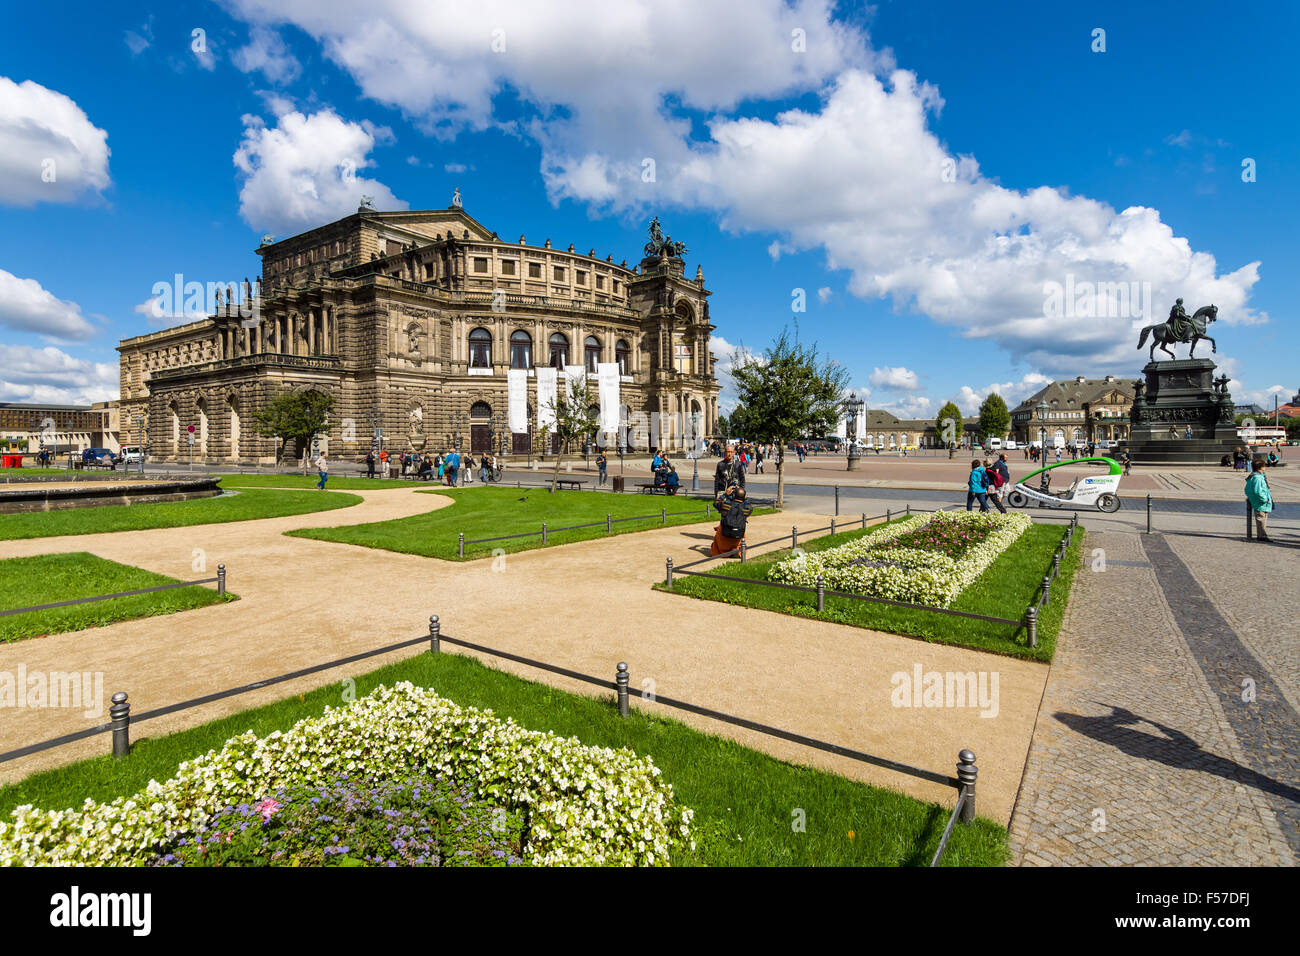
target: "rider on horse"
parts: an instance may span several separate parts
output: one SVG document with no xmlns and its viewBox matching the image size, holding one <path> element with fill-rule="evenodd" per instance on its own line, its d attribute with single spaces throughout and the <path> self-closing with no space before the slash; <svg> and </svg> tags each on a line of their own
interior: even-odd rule
<svg viewBox="0 0 1300 956">
<path fill-rule="evenodd" d="M 1170 329 L 1172 341 L 1182 342 L 1190 340 L 1194 329 L 1194 325 L 1183 307 L 1183 300 L 1180 296 L 1171 310 L 1167 324 Z"/>
</svg>

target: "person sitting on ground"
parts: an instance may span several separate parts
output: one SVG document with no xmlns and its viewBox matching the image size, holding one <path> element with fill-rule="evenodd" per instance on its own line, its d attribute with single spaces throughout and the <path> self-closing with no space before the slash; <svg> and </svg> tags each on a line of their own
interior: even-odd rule
<svg viewBox="0 0 1300 956">
<path fill-rule="evenodd" d="M 1232 462 L 1230 454 L 1225 453 L 1221 458 L 1220 462 L 1220 466 L 1225 467 L 1232 467 Z"/>
<path fill-rule="evenodd" d="M 739 548 L 744 538 L 748 518 L 752 513 L 753 507 L 747 503 L 745 489 L 740 484 L 732 483 L 720 494 L 715 502 L 715 508 L 719 511 L 721 518 L 719 523 L 715 528 L 715 535 L 710 548 L 710 555 L 715 556 L 731 552 Z"/>
<path fill-rule="evenodd" d="M 1273 466 L 1279 464 L 1281 460 L 1279 456 L 1275 450 L 1270 450 L 1266 458 L 1266 462 L 1268 466 Z"/>
</svg>

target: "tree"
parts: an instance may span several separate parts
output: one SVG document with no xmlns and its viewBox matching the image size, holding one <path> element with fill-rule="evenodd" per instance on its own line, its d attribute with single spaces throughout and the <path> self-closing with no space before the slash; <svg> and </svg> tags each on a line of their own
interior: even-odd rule
<svg viewBox="0 0 1300 956">
<path fill-rule="evenodd" d="M 992 391 L 980 406 L 979 413 L 979 422 L 981 434 L 986 440 L 992 438 L 1005 438 L 1010 425 L 1010 414 L 1006 403 L 998 393 Z"/>
<path fill-rule="evenodd" d="M 848 385 L 849 369 L 830 359 L 820 357 L 815 346 L 806 346 L 790 341 L 788 330 L 783 330 L 774 343 L 759 357 L 737 352 L 733 361 L 733 376 L 741 399 L 731 418 L 734 423 L 737 411 L 744 410 L 744 438 L 750 441 L 775 443 L 777 450 L 777 507 L 783 506 L 783 467 L 785 446 L 799 437 L 833 431 L 840 415 L 842 396 Z"/>
<path fill-rule="evenodd" d="M 936 420 L 936 434 L 940 442 L 944 447 L 959 442 L 963 433 L 963 421 L 961 413 L 957 406 L 951 400 L 941 408 Z"/>
<path fill-rule="evenodd" d="M 266 407 L 256 413 L 254 417 L 254 429 L 260 436 L 279 439 L 276 456 L 276 466 L 278 470 L 286 443 L 291 439 L 307 444 L 317 434 L 325 430 L 329 415 L 333 408 L 335 399 L 331 396 L 314 390 L 305 392 L 284 391 L 274 396 Z M 305 457 L 303 465 L 306 474 Z"/>
<path fill-rule="evenodd" d="M 562 458 L 572 442 L 590 435 L 596 431 L 599 423 L 589 410 L 593 402 L 585 377 L 579 386 L 558 388 L 555 401 L 546 406 L 554 411 L 555 423 L 545 430 L 559 437 L 560 449 L 555 461 L 550 491 L 555 492 Z"/>
</svg>

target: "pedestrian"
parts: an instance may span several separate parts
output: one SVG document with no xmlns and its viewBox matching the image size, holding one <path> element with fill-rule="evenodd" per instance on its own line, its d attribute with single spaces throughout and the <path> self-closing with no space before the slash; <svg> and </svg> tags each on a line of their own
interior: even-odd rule
<svg viewBox="0 0 1300 956">
<path fill-rule="evenodd" d="M 735 485 L 741 489 L 745 488 L 745 474 L 735 454 L 735 445 L 728 444 L 724 447 L 723 456 L 716 467 L 714 484 L 715 500 L 722 497 L 730 486 Z"/>
<path fill-rule="evenodd" d="M 448 474 L 448 483 L 449 487 L 457 487 L 457 482 L 458 472 L 460 464 L 460 456 L 458 451 L 454 447 L 448 458 L 447 466 Z"/>
<path fill-rule="evenodd" d="M 475 464 L 472 452 L 465 456 L 460 473 L 463 477 L 465 486 L 473 482 L 473 476 Z"/>
<path fill-rule="evenodd" d="M 606 482 L 608 459 L 605 451 L 602 448 L 597 455 L 596 462 L 598 469 L 598 485 L 602 485 Z"/>
<path fill-rule="evenodd" d="M 1061 446 L 1057 445 L 1055 448 L 1055 457 L 1058 464 L 1062 458 L 1062 451 Z"/>
<path fill-rule="evenodd" d="M 484 454 L 480 460 L 480 475 L 481 483 L 485 485 L 488 483 L 489 475 L 489 471 L 491 466 L 492 456 L 489 454 Z"/>
<path fill-rule="evenodd" d="M 368 452 L 365 458 L 365 462 L 367 467 L 367 477 L 371 478 L 375 478 L 375 456 L 372 448 L 372 450 Z"/>
<path fill-rule="evenodd" d="M 651 468 L 652 472 L 657 471 L 661 465 L 661 454 L 657 449 L 651 463 Z"/>
<path fill-rule="evenodd" d="M 979 501 L 981 512 L 989 512 L 987 497 L 987 483 L 986 474 L 980 461 L 977 459 L 972 461 L 969 477 L 966 510 L 971 512 L 975 500 Z"/>
<path fill-rule="evenodd" d="M 1123 472 L 1124 477 L 1130 475 L 1131 471 L 1132 460 L 1128 451 L 1124 450 L 1122 458 Z"/>
<path fill-rule="evenodd" d="M 1186 427 L 1184 436 L 1186 440 L 1190 440 L 1192 437 L 1192 431 L 1190 425 Z"/>
<path fill-rule="evenodd" d="M 319 474 L 318 489 L 324 490 L 328 475 L 328 463 L 325 455 L 322 451 L 315 463 Z"/>
<path fill-rule="evenodd" d="M 1234 451 L 1233 456 L 1233 466 L 1235 470 L 1244 470 L 1247 466 L 1247 456 L 1242 447 L 1238 446 Z"/>
<path fill-rule="evenodd" d="M 999 512 L 1006 514 L 1006 509 L 1001 502 L 1002 490 L 1004 480 L 1002 475 L 989 459 L 984 459 L 983 466 L 985 473 L 985 483 L 989 500 Z"/>
<path fill-rule="evenodd" d="M 756 446 L 754 462 L 756 474 L 763 474 L 763 469 L 764 459 L 763 446 Z"/>
<path fill-rule="evenodd" d="M 1255 521 L 1256 539 L 1262 542 L 1270 541 L 1266 529 L 1266 520 L 1273 507 L 1270 489 L 1265 474 L 1267 464 L 1264 458 L 1256 456 L 1252 463 L 1252 472 L 1245 482 L 1245 495 Z"/>
</svg>

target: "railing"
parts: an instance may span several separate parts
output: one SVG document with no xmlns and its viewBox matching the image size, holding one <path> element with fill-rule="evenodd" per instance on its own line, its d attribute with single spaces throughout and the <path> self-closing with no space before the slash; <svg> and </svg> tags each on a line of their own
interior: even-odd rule
<svg viewBox="0 0 1300 956">
<path fill-rule="evenodd" d="M 262 352 L 185 366 L 155 370 L 150 374 L 150 382 L 234 368 L 265 366 L 277 366 L 331 371 L 341 368 L 341 359 L 334 355 L 300 355 L 272 352 Z"/>
<path fill-rule="evenodd" d="M 1072 516 L 1053 556 L 1052 564 L 1021 619 L 1015 619 L 893 600 L 848 592 L 826 590 L 820 574 L 815 586 L 796 585 L 753 578 L 737 577 L 687 569 L 706 562 L 734 557 L 745 563 L 750 549 L 789 541 L 792 550 L 798 547 L 800 532 L 797 526 L 792 526 L 790 534 L 749 545 L 743 540 L 738 548 L 718 555 L 706 557 L 674 568 L 671 556 L 666 558 L 665 587 L 673 588 L 675 573 L 753 586 L 801 592 L 816 595 L 816 611 L 824 613 L 826 596 L 1008 625 L 1025 629 L 1029 647 L 1036 648 L 1039 613 L 1050 599 L 1050 586 L 1059 574 L 1060 564 L 1069 547 L 1078 522 L 1077 514 Z M 805 537 L 825 532 L 834 535 L 849 528 L 840 528 L 833 518 L 829 526 L 803 531 Z M 894 511 L 890 509 L 883 515 L 861 515 L 861 529 L 865 530 L 869 521 L 884 519 L 886 524 L 893 520 Z M 912 513 L 938 513 L 946 509 L 914 509 L 908 504 L 900 515 L 910 517 Z"/>
<path fill-rule="evenodd" d="M 465 539 L 463 532 L 458 534 L 458 557 L 463 558 L 465 554 L 465 546 L 490 542 L 540 536 L 542 545 L 547 546 L 549 535 L 562 532 L 604 526 L 608 535 L 613 533 L 613 525 L 621 522 L 650 520 L 659 517 L 662 526 L 666 526 L 668 517 L 700 515 L 697 511 L 668 513 L 665 507 L 658 514 L 613 518 L 611 513 L 607 513 L 604 522 L 591 522 L 557 528 L 548 528 L 547 522 L 542 522 L 539 531 L 527 532 L 476 539 Z M 702 515 L 706 520 L 710 513 L 710 505 L 705 505 Z"/>
<path fill-rule="evenodd" d="M 226 566 L 219 563 L 216 577 L 176 583 L 102 595 L 75 599 L 13 609 L 0 610 L 0 616 L 6 616 L 45 610 L 169 590 L 213 583 L 217 585 L 216 594 L 223 596 L 227 593 L 226 576 Z"/>
<path fill-rule="evenodd" d="M 135 723 L 175 713 L 351 663 L 427 642 L 431 653 L 439 654 L 443 643 L 453 644 L 476 652 L 508 660 L 614 691 L 620 716 L 630 716 L 630 676 L 627 662 L 618 662 L 613 681 L 442 634 L 438 615 L 431 615 L 428 634 L 250 683 L 153 709 L 132 716 L 127 692 L 113 693 L 109 722 L 0 754 L 0 764 L 109 732 L 112 736 L 112 755 L 121 759 L 130 755 L 130 726 Z M 957 789 L 958 799 L 930 866 L 938 866 L 957 818 L 966 823 L 974 821 L 978 770 L 975 755 L 968 749 L 960 750 L 955 777 L 929 770 L 668 697 L 643 693 L 642 700 L 681 710 L 825 752 Z"/>
</svg>

